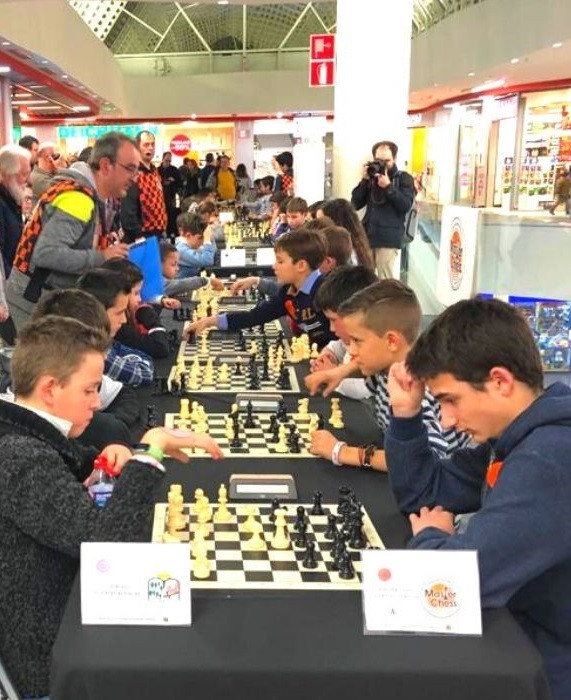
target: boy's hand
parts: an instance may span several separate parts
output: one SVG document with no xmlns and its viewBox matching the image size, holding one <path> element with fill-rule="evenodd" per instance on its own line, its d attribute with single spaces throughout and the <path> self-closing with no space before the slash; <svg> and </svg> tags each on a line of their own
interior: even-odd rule
<svg viewBox="0 0 571 700">
<path fill-rule="evenodd" d="M 419 515 L 411 514 L 409 518 L 414 536 L 424 529 L 430 527 L 435 527 L 449 534 L 454 534 L 454 518 L 453 514 L 444 510 L 441 506 L 437 506 L 431 510 L 427 507 L 422 507 L 420 511 Z"/>
<path fill-rule="evenodd" d="M 171 310 L 180 309 L 182 305 L 180 300 L 168 297 L 161 297 L 161 305 L 165 308 Z"/>
<path fill-rule="evenodd" d="M 132 451 L 124 445 L 118 444 L 112 444 L 106 446 L 100 454 L 105 457 L 108 463 L 113 469 L 115 475 L 119 475 L 121 472 L 125 463 L 132 458 Z"/>
<path fill-rule="evenodd" d="M 404 362 L 393 363 L 389 371 L 388 378 L 388 388 L 391 406 L 394 415 L 399 418 L 410 418 L 415 416 L 421 411 L 421 404 L 425 394 L 425 388 L 424 383 L 414 378 L 408 371 Z"/>
<path fill-rule="evenodd" d="M 203 242 L 208 244 L 212 242 L 213 233 L 213 229 L 211 225 L 207 225 L 204 231 L 204 238 Z"/>
<path fill-rule="evenodd" d="M 304 382 L 312 397 L 323 387 L 322 394 L 325 397 L 329 396 L 337 387 L 343 379 L 339 374 L 338 368 L 323 370 L 317 371 L 305 377 Z"/>
<path fill-rule="evenodd" d="M 324 349 L 318 356 L 318 357 L 310 361 L 310 368 L 311 372 L 315 372 L 321 370 L 332 369 L 338 366 L 339 363 L 336 357 L 333 353 L 326 349 Z"/>
<path fill-rule="evenodd" d="M 231 289 L 231 294 L 236 295 L 241 291 L 247 290 L 248 289 L 259 284 L 259 277 L 255 276 L 251 276 L 241 279 L 237 280 L 232 284 Z"/>
<path fill-rule="evenodd" d="M 9 316 L 9 312 L 5 305 L 0 304 L 0 322 L 6 321 Z"/>
<path fill-rule="evenodd" d="M 153 428 L 145 433 L 142 439 L 142 443 L 147 443 L 162 450 L 167 455 L 183 462 L 189 462 L 189 457 L 181 450 L 184 448 L 192 448 L 196 447 L 204 449 L 214 459 L 219 459 L 223 457 L 222 450 L 214 440 L 207 434 L 198 434 L 188 430 L 180 430 L 160 427 L 158 428 Z"/>
<path fill-rule="evenodd" d="M 334 435 L 328 431 L 324 430 L 318 430 L 312 433 L 311 439 L 310 450 L 311 453 L 325 458 L 331 460 L 333 448 L 338 441 Z"/>
<path fill-rule="evenodd" d="M 210 316 L 193 322 L 189 322 L 185 323 L 183 329 L 182 336 L 184 340 L 188 340 L 188 337 L 193 334 L 199 334 L 203 333 L 207 329 L 216 326 L 216 316 Z"/>
<path fill-rule="evenodd" d="M 129 250 L 129 245 L 122 243 L 117 243 L 117 244 L 109 246 L 102 251 L 101 252 L 103 257 L 105 261 L 114 258 L 126 258 Z"/>
<path fill-rule="evenodd" d="M 211 277 L 213 278 L 210 278 L 210 284 L 211 288 L 215 291 L 223 291 L 225 287 L 223 281 L 215 277 Z"/>
</svg>

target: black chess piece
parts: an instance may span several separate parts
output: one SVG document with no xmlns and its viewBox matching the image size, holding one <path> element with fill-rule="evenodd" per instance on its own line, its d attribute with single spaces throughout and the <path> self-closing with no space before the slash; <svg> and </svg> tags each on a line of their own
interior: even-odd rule
<svg viewBox="0 0 571 700">
<path fill-rule="evenodd" d="M 241 360 L 238 358 L 236 362 L 234 373 L 235 376 L 241 376 L 243 373 Z"/>
<path fill-rule="evenodd" d="M 268 381 L 270 380 L 269 369 L 269 363 L 267 355 L 265 355 L 263 361 L 262 381 Z"/>
<path fill-rule="evenodd" d="M 160 390 L 163 395 L 168 393 L 168 377 L 163 377 L 160 379 L 161 385 Z"/>
<path fill-rule="evenodd" d="M 275 512 L 276 510 L 281 508 L 281 505 L 279 499 L 273 499 L 271 503 L 271 513 L 269 517 L 269 521 L 274 522 L 275 520 Z"/>
<path fill-rule="evenodd" d="M 287 411 L 285 405 L 284 399 L 280 399 L 278 403 L 277 417 L 278 421 L 282 423 L 287 422 L 288 418 Z"/>
<path fill-rule="evenodd" d="M 155 404 L 148 404 L 147 407 L 147 415 L 146 428 L 153 428 L 158 426 L 158 420 L 156 408 Z"/>
<path fill-rule="evenodd" d="M 353 579 L 355 576 L 355 571 L 350 554 L 349 552 L 344 552 L 342 556 L 339 561 L 339 574 L 340 578 L 347 580 Z"/>
<path fill-rule="evenodd" d="M 185 373 L 181 373 L 180 378 L 180 393 L 182 394 L 186 394 L 187 392 L 187 374 Z"/>
<path fill-rule="evenodd" d="M 363 535 L 362 527 L 358 523 L 354 523 L 351 528 L 349 543 L 349 546 L 353 549 L 364 549 L 366 546 L 366 541 Z"/>
<path fill-rule="evenodd" d="M 178 382 L 176 379 L 172 379 L 174 380 L 171 380 L 171 387 L 170 392 L 171 394 L 176 396 L 180 394 L 180 387 Z"/>
<path fill-rule="evenodd" d="M 338 490 L 338 512 L 345 512 L 345 508 L 349 506 L 349 502 L 352 491 L 347 485 L 341 485 Z M 347 503 L 347 506 L 343 505 Z"/>
<path fill-rule="evenodd" d="M 247 409 L 246 418 L 244 422 L 244 428 L 254 428 L 256 424 L 255 423 L 253 415 L 253 409 L 252 402 L 248 400 L 247 405 Z"/>
<path fill-rule="evenodd" d="M 337 527 L 337 519 L 335 515 L 331 514 L 327 516 L 328 524 L 327 529 L 324 534 L 324 538 L 327 540 L 336 540 L 338 532 Z"/>
<path fill-rule="evenodd" d="M 184 311 L 185 311 L 184 320 L 189 321 L 192 319 L 190 307 L 186 307 Z"/>
<path fill-rule="evenodd" d="M 291 390 L 292 386 L 291 387 L 291 382 L 289 369 L 286 365 L 282 365 L 280 372 L 280 387 L 285 390 Z"/>
<path fill-rule="evenodd" d="M 292 528 L 297 531 L 301 522 L 305 524 L 306 520 L 305 508 L 302 506 L 298 506 L 296 510 L 296 519 Z"/>
<path fill-rule="evenodd" d="M 317 429 L 319 430 L 323 430 L 325 426 L 325 421 L 323 416 L 319 413 L 317 414 L 318 418 Z"/>
<path fill-rule="evenodd" d="M 293 454 L 297 454 L 301 453 L 300 440 L 301 439 L 299 434 L 295 433 L 292 437 L 290 443 L 289 448 L 290 446 L 290 452 Z"/>
<path fill-rule="evenodd" d="M 305 521 L 301 521 L 299 525 L 296 538 L 294 543 L 297 548 L 305 549 L 308 542 L 306 533 L 307 525 Z"/>
<path fill-rule="evenodd" d="M 306 552 L 302 564 L 303 567 L 307 569 L 313 569 L 317 568 L 318 564 L 315 557 L 315 545 L 312 540 L 308 540 L 306 546 Z"/>
<path fill-rule="evenodd" d="M 310 511 L 312 515 L 320 515 L 320 516 L 324 515 L 324 511 L 322 505 L 322 497 L 323 497 L 321 492 L 317 490 L 313 495 L 313 505 L 311 511 Z"/>
<path fill-rule="evenodd" d="M 347 551 L 346 548 L 346 544 L 344 538 L 340 537 L 336 542 L 333 548 L 331 553 L 332 559 L 332 566 L 333 570 L 338 570 L 340 566 Z"/>
<path fill-rule="evenodd" d="M 279 442 L 279 424 L 276 422 L 271 428 L 271 430 L 272 434 L 270 438 L 268 438 L 268 442 L 272 444 L 275 444 Z"/>
<path fill-rule="evenodd" d="M 239 426 L 237 421 L 235 421 L 233 425 L 233 438 L 231 442 L 230 443 L 230 447 L 233 448 L 239 448 L 242 446 L 242 442 L 240 441 L 239 434 Z"/>
</svg>

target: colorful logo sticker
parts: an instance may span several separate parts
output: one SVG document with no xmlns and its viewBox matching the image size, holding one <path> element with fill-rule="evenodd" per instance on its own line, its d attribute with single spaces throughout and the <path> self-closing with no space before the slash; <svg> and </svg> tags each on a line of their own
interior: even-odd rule
<svg viewBox="0 0 571 700">
<path fill-rule="evenodd" d="M 149 579 L 148 582 L 148 600 L 159 600 L 180 599 L 180 584 L 179 580 L 173 578 L 167 573 L 161 573 L 156 576 Z"/>
<path fill-rule="evenodd" d="M 459 603 L 457 594 L 448 581 L 442 580 L 437 580 L 431 582 L 424 587 L 422 594 L 422 601 L 425 608 L 433 617 L 444 618 L 449 617 L 455 614 L 459 608 Z"/>
<path fill-rule="evenodd" d="M 452 222 L 452 231 L 450 239 L 449 264 L 449 277 L 452 290 L 457 291 L 461 284 L 463 276 L 463 229 L 462 224 L 459 218 L 455 218 Z"/>
</svg>

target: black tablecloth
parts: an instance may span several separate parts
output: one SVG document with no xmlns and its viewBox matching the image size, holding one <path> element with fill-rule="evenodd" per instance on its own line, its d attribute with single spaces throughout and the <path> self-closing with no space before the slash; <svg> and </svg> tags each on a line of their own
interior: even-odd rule
<svg viewBox="0 0 571 700">
<path fill-rule="evenodd" d="M 406 636 L 364 636 L 362 626 L 361 597 L 358 592 L 205 591 L 193 591 L 191 628 L 81 626 L 79 585 L 76 581 L 54 649 L 51 692 L 51 700 L 141 700 L 163 698 L 171 700 L 223 698 L 288 700 L 323 696 L 338 700 L 391 698 L 407 699 L 547 700 L 548 695 L 539 655 L 506 610 L 486 611 L 483 617 L 484 634 L 480 639 Z M 348 467 L 339 468 L 322 459 L 241 459 L 196 459 L 187 465 L 169 461 L 167 476 L 159 488 L 156 500 L 165 500 L 170 483 L 182 483 L 188 499 L 196 487 L 204 488 L 212 500 L 216 500 L 218 486 L 236 472 L 292 473 L 295 477 L 300 501 L 310 501 L 316 487 L 324 494 L 324 502 L 336 501 L 340 484 L 351 486 L 368 511 L 386 547 L 403 548 L 409 533 L 408 523 L 398 512 L 385 474 Z M 339 434 L 357 444 L 377 434 L 372 414 L 358 402 L 343 401 L 346 429 Z M 228 409 L 232 396 L 195 396 L 210 411 Z M 176 410 L 180 399 L 172 397 L 145 397 L 156 404 L 161 418 L 166 410 Z M 312 399 L 311 408 L 328 414 L 329 400 Z M 295 407 L 298 396 L 285 400 L 290 410 Z"/>
</svg>

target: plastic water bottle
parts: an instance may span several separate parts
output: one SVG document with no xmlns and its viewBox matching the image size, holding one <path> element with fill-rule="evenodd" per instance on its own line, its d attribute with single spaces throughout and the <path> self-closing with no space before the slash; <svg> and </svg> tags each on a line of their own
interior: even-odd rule
<svg viewBox="0 0 571 700">
<path fill-rule="evenodd" d="M 100 455 L 94 461 L 94 470 L 86 482 L 89 494 L 97 506 L 101 508 L 105 507 L 112 494 L 116 480 L 112 469 L 104 456 Z"/>
</svg>

